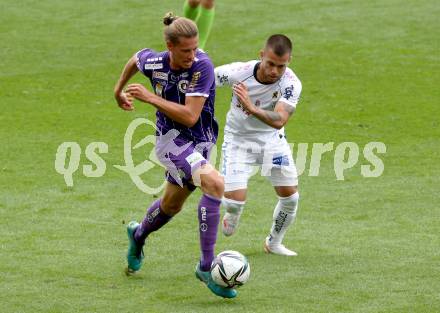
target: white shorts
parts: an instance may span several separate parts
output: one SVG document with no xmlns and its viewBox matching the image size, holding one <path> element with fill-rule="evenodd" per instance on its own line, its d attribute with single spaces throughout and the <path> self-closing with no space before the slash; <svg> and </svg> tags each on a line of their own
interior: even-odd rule
<svg viewBox="0 0 440 313">
<path fill-rule="evenodd" d="M 242 189 L 247 189 L 248 180 L 252 176 L 261 172 L 261 175 L 267 177 L 273 186 L 298 186 L 298 181 L 297 172 L 290 147 L 283 133 L 277 131 L 269 134 L 256 137 L 246 137 L 225 133 L 222 149 L 221 172 L 225 179 L 225 191 L 227 192 Z"/>
</svg>

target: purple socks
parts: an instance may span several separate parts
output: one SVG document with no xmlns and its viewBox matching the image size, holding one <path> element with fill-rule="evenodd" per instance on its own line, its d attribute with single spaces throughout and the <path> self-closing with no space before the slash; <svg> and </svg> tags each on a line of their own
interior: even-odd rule
<svg viewBox="0 0 440 313">
<path fill-rule="evenodd" d="M 150 206 L 145 217 L 140 225 L 136 230 L 134 235 L 134 239 L 139 243 L 144 244 L 147 237 L 150 233 L 157 230 L 167 223 L 172 217 L 167 215 L 160 209 L 160 203 L 161 199 L 158 199 Z"/>
<path fill-rule="evenodd" d="M 209 271 L 211 267 L 211 264 L 214 258 L 214 250 L 217 237 L 217 231 L 220 218 L 220 208 L 221 200 L 208 195 L 204 194 L 199 202 L 198 211 L 199 226 L 200 238 L 201 255 L 200 266 L 202 271 Z"/>
<path fill-rule="evenodd" d="M 199 202 L 198 211 L 201 256 L 200 265 L 202 271 L 209 271 L 214 257 L 214 251 L 217 237 L 217 233 L 220 216 L 220 208 L 221 200 L 211 196 L 204 194 Z M 157 230 L 167 223 L 172 217 L 167 215 L 160 209 L 160 204 L 161 198 L 152 204 L 142 222 L 134 234 L 134 239 L 139 243 L 143 245 L 148 235 Z"/>
</svg>

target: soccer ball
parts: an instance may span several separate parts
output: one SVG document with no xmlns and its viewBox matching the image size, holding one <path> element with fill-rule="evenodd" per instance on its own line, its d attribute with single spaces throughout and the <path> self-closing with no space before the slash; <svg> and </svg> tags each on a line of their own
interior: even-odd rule
<svg viewBox="0 0 440 313">
<path fill-rule="evenodd" d="M 213 280 L 217 285 L 228 288 L 233 288 L 241 286 L 246 283 L 249 278 L 250 274 L 250 266 L 245 256 L 240 253 L 236 251 L 228 250 L 229 251 L 224 251 L 217 255 L 215 259 L 213 260 L 211 268 L 211 276 Z"/>
</svg>

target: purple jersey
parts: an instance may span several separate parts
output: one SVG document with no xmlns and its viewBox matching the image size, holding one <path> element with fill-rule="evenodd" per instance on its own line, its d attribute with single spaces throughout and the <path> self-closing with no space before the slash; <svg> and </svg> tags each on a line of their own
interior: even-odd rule
<svg viewBox="0 0 440 313">
<path fill-rule="evenodd" d="M 143 74 L 149 78 L 153 89 L 156 94 L 164 99 L 184 105 L 186 96 L 204 96 L 206 100 L 200 116 L 196 124 L 189 128 L 167 117 L 164 113 L 157 111 L 156 115 L 157 119 L 156 123 L 160 134 L 164 134 L 172 129 L 177 129 L 180 133 L 179 138 L 188 141 L 192 141 L 196 144 L 200 142 L 211 142 L 215 143 L 218 135 L 218 125 L 214 116 L 215 86 L 215 78 L 213 65 L 207 54 L 199 50 L 197 51 L 196 56 L 191 68 L 183 70 L 172 70 L 170 67 L 170 58 L 169 51 L 157 52 L 148 48 L 140 51 L 136 54 L 137 58 L 137 67 Z"/>
</svg>

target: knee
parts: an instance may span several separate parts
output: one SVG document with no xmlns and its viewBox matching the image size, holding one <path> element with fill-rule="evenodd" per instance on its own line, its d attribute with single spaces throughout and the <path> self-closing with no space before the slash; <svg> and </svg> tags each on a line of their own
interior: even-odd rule
<svg viewBox="0 0 440 313">
<path fill-rule="evenodd" d="M 216 196 L 219 198 L 223 197 L 224 191 L 224 179 L 222 176 L 218 175 L 215 175 L 217 176 L 213 179 L 212 186 L 213 187 L 211 187 Z"/>
<path fill-rule="evenodd" d="M 292 196 L 297 193 L 298 193 L 298 186 L 286 186 L 282 187 L 275 187 L 275 190 L 278 196 L 283 198 L 287 198 Z"/>
<path fill-rule="evenodd" d="M 211 174 L 209 178 L 207 179 L 202 180 L 202 188 L 204 192 L 217 198 L 222 198 L 224 193 L 224 178 L 216 172 Z"/>
</svg>

